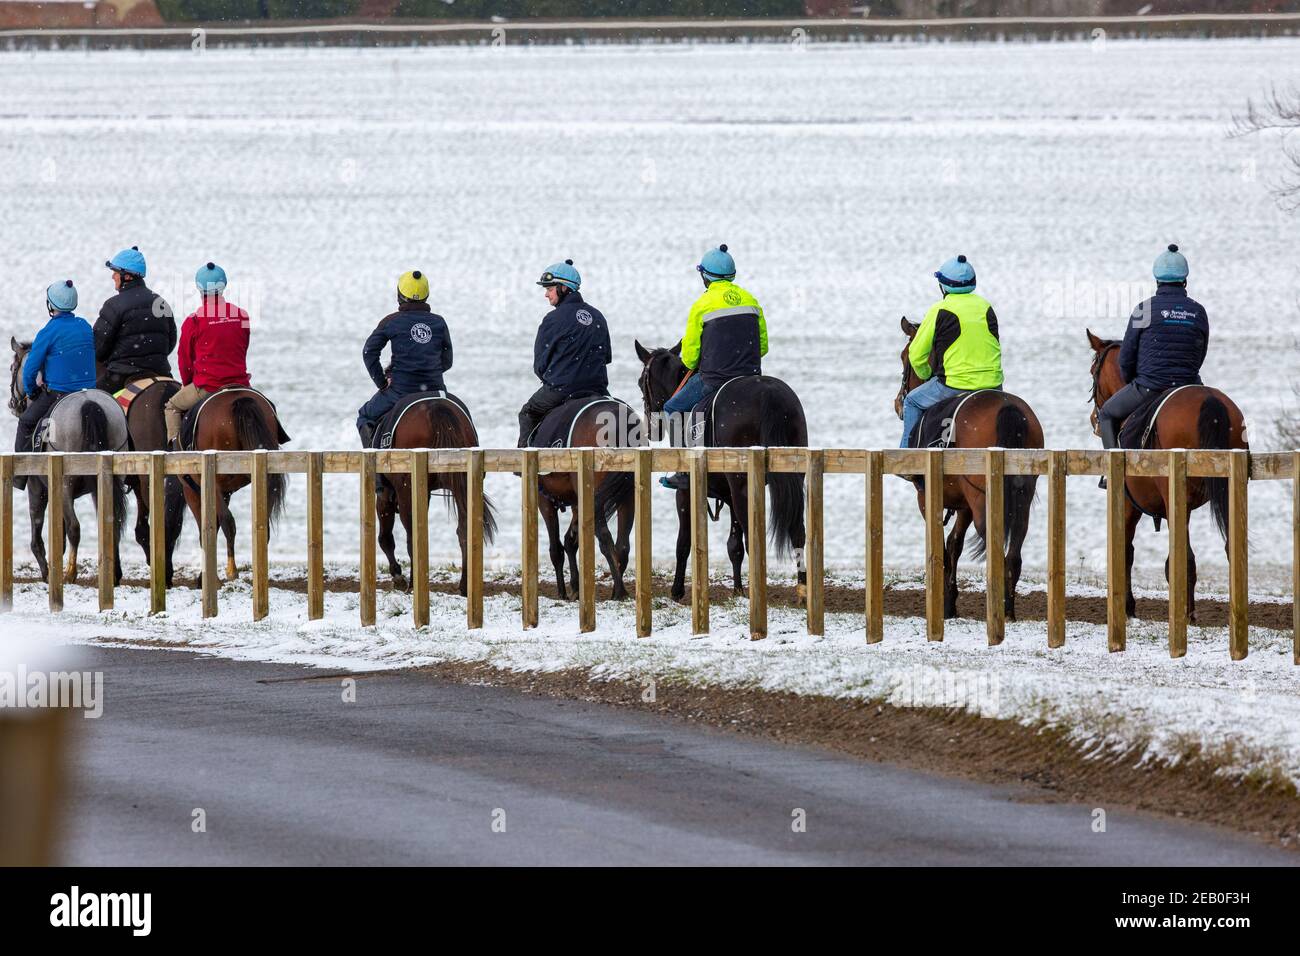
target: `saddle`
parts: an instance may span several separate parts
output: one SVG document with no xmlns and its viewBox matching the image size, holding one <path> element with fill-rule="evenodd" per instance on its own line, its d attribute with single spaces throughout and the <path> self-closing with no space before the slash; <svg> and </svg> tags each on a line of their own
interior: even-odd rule
<svg viewBox="0 0 1300 956">
<path fill-rule="evenodd" d="M 180 382 L 168 376 L 148 376 L 130 381 L 120 390 L 112 395 L 124 412 L 129 415 L 131 405 L 142 393 L 157 384 L 167 383 L 175 386 L 170 392 L 169 397 L 182 386 Z"/>
<path fill-rule="evenodd" d="M 547 414 L 530 435 L 527 445 L 540 448 L 562 448 L 571 447 L 573 429 L 579 416 L 590 407 L 605 403 L 618 408 L 618 431 L 611 447 L 634 447 L 638 444 L 633 430 L 638 427 L 638 419 L 632 407 L 622 400 L 605 395 L 590 395 L 570 398 Z"/>
<path fill-rule="evenodd" d="M 92 403 L 103 409 L 108 425 L 109 450 L 121 451 L 127 447 L 129 436 L 125 414 L 109 393 L 96 389 L 88 389 L 65 395 L 53 405 L 48 415 L 38 423 L 33 436 L 33 451 L 76 451 L 85 447 L 81 424 L 82 410 L 87 403 Z"/>
<path fill-rule="evenodd" d="M 945 400 L 926 410 L 909 437 L 908 448 L 946 448 L 953 447 L 955 436 L 954 424 L 964 403 L 973 396 L 993 389 L 981 389 L 962 393 Z"/>
<path fill-rule="evenodd" d="M 414 406 L 428 402 L 448 402 L 456 406 L 473 426 L 473 419 L 465 403 L 453 394 L 444 391 L 426 392 L 416 391 L 402 398 L 380 421 L 375 431 L 371 447 L 381 449 L 392 448 L 393 436 L 403 416 Z"/>
<path fill-rule="evenodd" d="M 182 422 L 179 437 L 179 448 L 183 451 L 195 451 L 194 442 L 198 424 L 204 409 L 212 398 L 232 392 L 243 392 L 262 397 L 275 411 L 275 405 L 258 390 L 247 386 L 228 386 L 208 394 L 187 412 Z M 277 413 L 276 418 L 277 440 L 282 446 L 291 440 L 279 420 Z"/>
</svg>

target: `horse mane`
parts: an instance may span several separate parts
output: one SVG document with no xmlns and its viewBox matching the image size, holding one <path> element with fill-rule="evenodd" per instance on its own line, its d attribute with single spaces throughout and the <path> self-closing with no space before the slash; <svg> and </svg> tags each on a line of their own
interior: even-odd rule
<svg viewBox="0 0 1300 956">
<path fill-rule="evenodd" d="M 1089 400 L 1090 404 L 1097 404 L 1100 381 L 1100 375 L 1107 355 L 1114 349 L 1122 345 L 1121 340 L 1107 339 L 1101 339 L 1102 348 L 1094 350 L 1094 356 L 1090 372 L 1092 380 Z"/>
</svg>

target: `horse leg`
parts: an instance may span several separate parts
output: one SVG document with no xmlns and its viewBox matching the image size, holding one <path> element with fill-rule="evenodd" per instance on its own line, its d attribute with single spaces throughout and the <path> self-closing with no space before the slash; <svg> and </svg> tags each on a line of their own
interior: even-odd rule
<svg viewBox="0 0 1300 956">
<path fill-rule="evenodd" d="M 123 522 L 115 519 L 113 548 L 114 558 L 114 586 L 121 585 L 122 575 L 122 565 L 120 553 L 120 547 L 123 530 Z M 108 505 L 114 509 L 115 517 L 125 514 L 125 501 L 127 492 L 124 482 L 114 481 L 114 500 Z"/>
<path fill-rule="evenodd" d="M 49 582 L 49 571 L 46 551 L 43 536 L 43 526 L 48 500 L 48 494 L 45 482 L 33 477 L 28 480 L 27 491 L 32 532 L 31 541 L 31 549 L 38 565 L 42 582 Z"/>
<path fill-rule="evenodd" d="M 944 555 L 944 618 L 949 619 L 958 617 L 957 606 L 958 591 L 957 578 L 957 569 L 964 546 L 967 531 L 974 517 L 969 507 L 963 507 L 957 510 L 952 528 L 947 539 Z"/>
<path fill-rule="evenodd" d="M 67 544 L 67 558 L 65 568 L 65 583 L 72 584 L 76 582 L 77 574 L 77 562 L 81 531 L 75 508 L 75 486 L 73 482 L 65 480 L 63 506 L 64 517 L 65 537 Z"/>
<path fill-rule="evenodd" d="M 610 533 L 607 520 L 602 516 L 597 516 L 595 531 L 595 535 L 600 547 L 601 552 L 608 564 L 613 581 L 612 598 L 616 600 L 624 600 L 628 595 L 623 581 L 622 572 L 616 552 L 613 539 Z"/>
<path fill-rule="evenodd" d="M 577 510 L 576 506 L 573 510 L 570 524 L 565 534 L 563 544 L 565 552 L 568 558 L 568 563 L 570 571 L 570 582 L 572 586 L 573 598 L 577 599 L 580 595 L 580 584 L 577 558 L 579 549 Z"/>
<path fill-rule="evenodd" d="M 378 542 L 388 561 L 392 586 L 400 590 L 405 590 L 406 584 L 401 568 L 396 556 L 394 530 L 396 515 L 395 490 L 389 485 L 385 485 L 382 490 L 376 494 L 376 503 L 378 530 Z"/>
<path fill-rule="evenodd" d="M 229 506 L 230 495 L 222 495 L 219 504 L 218 522 L 226 540 L 227 553 L 226 581 L 232 581 L 238 578 L 235 556 L 236 523 Z"/>
<path fill-rule="evenodd" d="M 165 581 L 167 589 L 172 587 L 174 578 L 174 564 L 173 560 L 175 546 L 183 529 L 186 502 L 183 493 L 183 485 L 176 479 L 165 480 L 164 493 L 165 569 Z"/>
<path fill-rule="evenodd" d="M 1194 554 L 1189 543 L 1188 552 L 1188 592 L 1187 603 L 1189 614 L 1190 623 L 1196 623 L 1195 604 L 1195 589 L 1197 577 L 1197 568 Z"/>
<path fill-rule="evenodd" d="M 679 490 L 676 494 L 676 507 L 679 519 L 679 529 L 676 548 L 676 565 L 670 594 L 674 601 L 683 602 L 685 595 L 685 573 L 691 550 L 691 528 L 689 491 Z"/>
<path fill-rule="evenodd" d="M 618 511 L 615 547 L 619 570 L 618 577 L 621 582 L 628 566 L 630 554 L 630 538 L 635 516 L 635 509 L 634 498 L 628 497 L 619 504 Z"/>
<path fill-rule="evenodd" d="M 1027 520 L 1022 527 L 1012 527 L 1004 565 L 1005 581 L 1005 618 L 1010 621 L 1015 621 L 1015 596 L 1022 570 L 1022 548 L 1028 529 Z M 1001 548 L 1002 542 L 996 543 Z"/>
<path fill-rule="evenodd" d="M 561 541 L 558 513 L 553 503 L 547 498 L 539 496 L 539 510 L 548 533 L 549 547 L 549 554 L 555 571 L 558 595 L 560 600 L 567 600 L 564 572 L 564 551 Z"/>
<path fill-rule="evenodd" d="M 144 552 L 147 564 L 150 560 L 149 511 L 148 496 L 148 480 L 139 476 L 133 476 L 127 480 L 136 500 L 137 519 L 135 525 L 135 539 Z"/>
<path fill-rule="evenodd" d="M 742 583 L 742 570 L 749 538 L 748 531 L 748 488 L 744 475 L 737 479 L 730 475 L 726 479 L 729 487 L 731 502 L 731 529 L 728 540 L 728 554 L 733 566 L 733 591 L 738 596 L 748 593 Z"/>
<path fill-rule="evenodd" d="M 1126 598 L 1125 605 L 1127 617 L 1132 618 L 1136 616 L 1136 603 L 1132 585 L 1132 569 L 1134 561 L 1135 550 L 1133 541 L 1138 524 L 1142 516 L 1126 495 L 1125 530 L 1126 554 Z"/>
<path fill-rule="evenodd" d="M 408 560 L 412 569 L 412 576 L 405 586 L 408 591 L 414 587 L 414 574 L 415 570 L 413 550 L 414 546 L 412 531 L 414 502 L 408 488 L 408 494 L 396 494 L 396 501 L 397 511 L 403 526 L 407 544 Z"/>
<path fill-rule="evenodd" d="M 457 534 L 461 555 L 461 573 L 458 592 L 462 597 L 467 597 L 467 573 L 468 557 L 467 534 L 467 522 L 466 509 L 462 507 L 461 501 L 453 494 L 452 498 L 457 516 Z"/>
<path fill-rule="evenodd" d="M 200 532 L 200 542 L 202 546 L 202 517 L 200 492 L 192 488 L 182 479 L 181 484 L 185 502 Z M 193 588 L 200 588 L 202 584 L 202 570 L 205 560 L 200 561 L 200 571 L 194 581 Z"/>
</svg>

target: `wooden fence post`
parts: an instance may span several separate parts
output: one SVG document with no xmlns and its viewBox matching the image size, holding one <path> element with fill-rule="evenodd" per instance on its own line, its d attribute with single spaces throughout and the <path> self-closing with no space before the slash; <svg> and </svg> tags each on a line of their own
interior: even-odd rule
<svg viewBox="0 0 1300 956">
<path fill-rule="evenodd" d="M 376 517 L 377 502 L 374 488 L 377 474 L 376 451 L 364 449 L 361 453 L 359 471 L 360 549 L 359 586 L 360 592 L 359 609 L 361 626 L 368 627 L 376 624 L 376 604 L 377 600 L 376 569 L 377 558 Z"/>
<path fill-rule="evenodd" d="M 766 449 L 750 449 L 747 474 L 748 510 L 749 607 L 751 640 L 766 638 L 768 630 L 767 598 L 766 521 L 767 496 L 766 491 Z"/>
<path fill-rule="evenodd" d="M 152 453 L 149 459 L 149 486 L 150 594 L 150 614 L 157 614 L 166 612 L 166 504 L 165 500 L 166 484 L 166 453 L 160 450 Z"/>
<path fill-rule="evenodd" d="M 412 510 L 411 514 L 412 554 L 411 577 L 413 622 L 416 629 L 429 625 L 429 587 L 428 526 L 429 471 L 428 452 L 424 450 L 411 451 L 411 480 Z"/>
<path fill-rule="evenodd" d="M 251 451 L 250 486 L 252 498 L 251 559 L 252 593 L 252 619 L 258 621 L 263 619 L 269 614 L 269 514 L 268 491 L 268 462 L 266 449 Z"/>
<path fill-rule="evenodd" d="M 807 493 L 805 514 L 806 525 L 807 630 L 810 635 L 819 636 L 824 635 L 824 513 L 823 502 L 825 455 L 822 449 L 809 449 L 805 479 Z"/>
<path fill-rule="evenodd" d="M 1228 545 L 1230 592 L 1230 610 L 1229 633 L 1231 660 L 1243 660 L 1248 654 L 1248 611 L 1249 589 L 1247 540 L 1248 510 L 1249 451 L 1234 450 L 1229 453 L 1229 538 Z"/>
<path fill-rule="evenodd" d="M 466 465 L 466 490 L 467 506 L 466 510 L 467 608 L 467 627 L 472 630 L 483 626 L 484 600 L 484 480 L 484 455 L 482 449 L 471 449 L 467 452 Z"/>
<path fill-rule="evenodd" d="M 3 454 L 0 458 L 0 613 L 11 611 L 13 607 L 13 491 L 12 482 L 14 475 L 15 463 L 13 455 Z"/>
<path fill-rule="evenodd" d="M 63 484 L 64 464 L 62 453 L 53 452 L 48 454 L 47 469 L 48 501 L 47 512 L 49 519 L 49 543 L 47 548 L 48 574 L 48 595 L 49 607 L 52 612 L 61 612 L 64 606 L 64 516 L 63 512 L 64 490 Z"/>
<path fill-rule="evenodd" d="M 926 533 L 925 572 L 927 636 L 930 641 L 942 641 L 944 636 L 944 551 L 943 520 L 944 450 L 932 449 L 926 454 L 925 487 L 925 529 Z"/>
<path fill-rule="evenodd" d="M 986 629 L 988 646 L 1001 645 L 1005 634 L 1005 600 L 1006 584 L 1005 561 L 1005 515 L 1004 511 L 1005 491 L 1005 452 L 999 448 L 986 451 L 985 486 L 986 508 L 985 522 L 986 562 Z"/>
<path fill-rule="evenodd" d="M 649 637 L 652 631 L 652 600 L 653 590 L 652 567 L 652 517 L 653 448 L 643 447 L 636 452 L 634 479 L 635 491 L 635 507 L 634 526 L 635 542 L 636 632 L 638 637 Z"/>
<path fill-rule="evenodd" d="M 1050 451 L 1048 462 L 1048 545 L 1047 624 L 1048 648 L 1064 647 L 1066 636 L 1065 588 L 1066 568 L 1066 497 L 1067 453 L 1063 451 Z"/>
<path fill-rule="evenodd" d="M 218 528 L 217 515 L 217 500 L 219 492 L 217 485 L 217 459 L 215 451 L 207 450 L 201 455 L 200 499 L 202 562 L 201 582 L 202 596 L 202 618 L 214 618 L 218 612 L 217 585 L 217 556 L 216 552 Z"/>
<path fill-rule="evenodd" d="M 883 641 L 883 602 L 884 598 L 883 553 L 883 451 L 869 450 L 866 455 L 865 472 L 866 506 L 865 510 L 866 532 L 865 603 L 866 633 L 867 643 L 877 643 Z"/>
<path fill-rule="evenodd" d="M 100 611 L 114 608 L 116 561 L 114 546 L 115 525 L 113 457 L 111 452 L 103 452 L 98 455 L 96 481 L 98 557 L 98 598 Z"/>
<path fill-rule="evenodd" d="M 709 630 L 708 527 L 708 500 L 707 496 L 708 474 L 706 452 L 702 448 L 691 453 L 689 475 L 690 485 L 691 549 L 691 584 L 692 634 L 707 634 Z"/>
<path fill-rule="evenodd" d="M 307 608 L 309 620 L 318 620 L 324 617 L 323 519 L 323 453 L 313 452 L 308 454 L 306 479 L 307 489 Z"/>
<path fill-rule="evenodd" d="M 1126 598 L 1128 583 L 1125 532 L 1125 511 L 1126 507 L 1125 484 L 1126 459 L 1124 450 L 1115 449 L 1108 452 L 1106 460 L 1107 494 L 1107 571 L 1108 587 L 1107 608 L 1108 630 L 1108 649 L 1112 652 L 1124 651 L 1126 644 Z"/>
<path fill-rule="evenodd" d="M 1167 515 L 1169 540 L 1167 574 L 1169 600 L 1168 609 L 1169 632 L 1168 639 L 1169 654 L 1173 658 L 1180 658 L 1186 655 L 1188 619 L 1188 518 L 1187 457 L 1186 450 L 1170 450 L 1168 464 Z"/>
<path fill-rule="evenodd" d="M 522 511 L 521 566 L 522 624 L 525 629 L 537 627 L 539 622 L 539 605 L 538 588 L 539 584 L 538 529 L 538 454 L 535 449 L 524 450 L 521 471 L 521 507 Z"/>
<path fill-rule="evenodd" d="M 579 615 L 580 633 L 592 632 L 596 627 L 595 613 L 595 508 L 594 499 L 595 485 L 594 452 L 591 448 L 578 451 L 579 459 L 577 479 L 578 502 L 579 586 Z"/>
</svg>

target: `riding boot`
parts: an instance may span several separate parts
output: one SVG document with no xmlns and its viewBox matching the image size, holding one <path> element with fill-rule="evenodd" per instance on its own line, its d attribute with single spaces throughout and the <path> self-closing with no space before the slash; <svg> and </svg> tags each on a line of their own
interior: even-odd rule
<svg viewBox="0 0 1300 956">
<path fill-rule="evenodd" d="M 359 421 L 357 427 L 363 449 L 368 449 L 373 446 L 375 433 L 376 429 L 376 425 L 368 422 Z M 377 494 L 383 492 L 384 482 L 383 475 L 376 471 L 374 479 L 374 489 Z"/>
<path fill-rule="evenodd" d="M 1119 447 L 1119 441 L 1117 431 L 1117 422 L 1109 416 L 1099 416 L 1098 426 L 1104 449 L 1108 450 Z M 1104 475 L 1099 479 L 1099 488 L 1106 489 L 1108 484 Z"/>
</svg>

